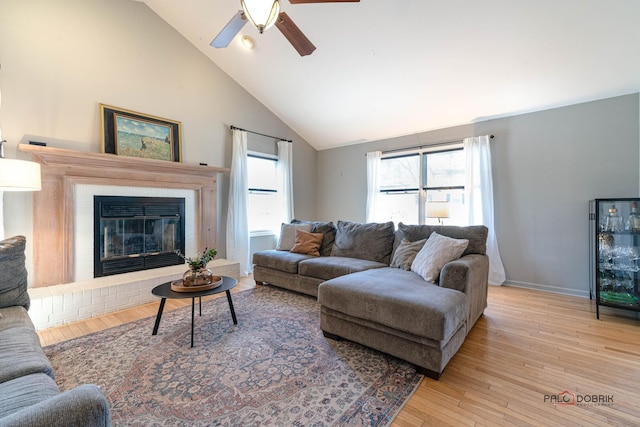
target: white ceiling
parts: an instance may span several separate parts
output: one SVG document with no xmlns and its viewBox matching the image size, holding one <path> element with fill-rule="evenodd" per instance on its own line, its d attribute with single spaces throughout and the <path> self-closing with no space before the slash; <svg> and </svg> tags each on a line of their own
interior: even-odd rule
<svg viewBox="0 0 640 427">
<path fill-rule="evenodd" d="M 208 44 L 240 8 L 240 0 L 143 0 L 146 4 L 317 150 L 392 137 L 631 93 L 640 91 L 640 0 L 366 0 L 357 3 L 291 4 L 286 0 L 281 0 L 281 7 L 318 48 L 312 55 L 301 58 L 275 26 L 261 35 L 248 23 L 226 50 L 212 48 Z M 244 33 L 256 39 L 257 47 L 250 52 L 238 41 Z"/>
</svg>

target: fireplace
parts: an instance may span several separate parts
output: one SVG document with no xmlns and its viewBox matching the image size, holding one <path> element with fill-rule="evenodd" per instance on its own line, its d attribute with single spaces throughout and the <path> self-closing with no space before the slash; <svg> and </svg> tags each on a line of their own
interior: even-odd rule
<svg viewBox="0 0 640 427">
<path fill-rule="evenodd" d="M 99 277 L 166 266 L 183 264 L 184 260 L 176 254 L 177 250 L 185 254 L 185 198 L 160 197 L 94 196 L 94 277 Z"/>
<path fill-rule="evenodd" d="M 100 153 L 83 152 L 59 148 L 20 144 L 17 149 L 33 156 L 33 160 L 41 164 L 42 182 L 42 191 L 33 193 L 33 273 L 30 277 L 34 287 L 71 283 L 93 279 L 94 256 L 93 245 L 93 195 L 179 197 L 186 197 L 186 250 L 189 255 L 207 247 L 216 249 L 217 221 L 217 199 L 218 175 L 230 172 L 224 168 Z M 120 188 L 126 191 L 114 193 L 97 190 L 85 201 L 78 202 L 75 197 L 82 187 Z"/>
</svg>

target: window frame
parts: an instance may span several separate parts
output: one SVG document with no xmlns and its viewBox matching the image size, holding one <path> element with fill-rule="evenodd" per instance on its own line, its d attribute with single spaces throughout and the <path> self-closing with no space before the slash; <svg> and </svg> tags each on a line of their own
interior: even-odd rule
<svg viewBox="0 0 640 427">
<path fill-rule="evenodd" d="M 425 153 L 424 157 L 421 157 L 422 162 L 421 167 L 421 186 L 425 191 L 432 190 L 453 190 L 455 189 L 460 190 L 464 190 L 465 186 L 464 185 L 454 186 L 438 186 L 430 187 L 427 182 L 427 174 L 425 173 L 428 167 L 428 154 L 436 154 L 458 151 L 464 152 L 464 147 L 459 148 L 451 148 Z"/>
<path fill-rule="evenodd" d="M 420 153 L 406 153 L 397 155 L 383 156 L 380 161 L 390 160 L 402 158 L 418 156 L 418 166 L 419 178 L 418 186 L 409 188 L 397 189 L 383 189 L 381 188 L 380 192 L 389 194 L 400 193 L 408 194 L 417 193 L 420 189 L 421 184 L 423 180 L 422 174 L 423 174 L 421 163 L 421 157 Z"/>
<path fill-rule="evenodd" d="M 247 158 L 251 157 L 265 160 L 274 161 L 277 169 L 278 156 L 277 155 L 249 150 L 247 152 Z M 250 237 L 269 236 L 277 235 L 279 232 L 279 230 L 260 229 L 256 230 L 249 229 Z M 248 187 L 248 195 L 253 194 L 278 194 L 278 189 L 260 188 Z"/>
<path fill-rule="evenodd" d="M 459 151 L 464 151 L 464 147 L 462 143 L 452 143 L 445 146 L 421 147 L 417 149 L 407 150 L 396 150 L 382 154 L 381 160 L 382 161 L 418 155 L 419 171 L 418 186 L 399 189 L 380 189 L 380 194 L 418 194 L 418 223 L 422 225 L 426 224 L 426 213 L 427 191 L 434 191 L 461 190 L 464 192 L 465 185 L 455 186 L 429 186 L 427 179 L 428 155 L 432 154 Z"/>
</svg>

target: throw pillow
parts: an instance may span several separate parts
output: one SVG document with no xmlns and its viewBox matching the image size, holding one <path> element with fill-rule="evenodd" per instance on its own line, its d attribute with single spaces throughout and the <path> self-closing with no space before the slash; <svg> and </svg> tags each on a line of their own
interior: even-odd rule
<svg viewBox="0 0 640 427">
<path fill-rule="evenodd" d="M 25 265 L 25 254 L 26 238 L 23 236 L 17 236 L 0 241 L 0 308 L 12 306 L 23 306 L 28 310 L 30 303 L 30 299 L 27 290 L 27 273 Z"/>
<path fill-rule="evenodd" d="M 427 240 L 422 248 L 416 256 L 410 269 L 421 276 L 425 281 L 435 283 L 437 282 L 441 269 L 449 262 L 459 258 L 468 246 L 469 241 L 465 239 L 455 239 L 440 235 L 434 231 Z"/>
<path fill-rule="evenodd" d="M 333 256 L 347 257 L 383 263 L 388 265 L 390 261 L 390 256 L 393 248 L 394 234 L 395 229 L 394 223 L 390 221 L 385 223 L 357 223 L 345 221 L 338 221 L 335 241 L 331 254 Z"/>
<path fill-rule="evenodd" d="M 390 266 L 393 267 L 400 268 L 407 271 L 411 270 L 411 266 L 417 254 L 424 245 L 427 239 L 424 239 L 413 242 L 403 238 L 401 242 L 395 251 Z"/>
<path fill-rule="evenodd" d="M 324 235 L 323 239 L 322 244 L 319 251 L 321 256 L 330 256 L 334 243 L 336 235 L 336 228 L 333 222 L 309 221 L 294 219 L 290 222 L 294 224 L 298 223 L 311 224 L 311 233 L 321 233 Z"/>
<path fill-rule="evenodd" d="M 311 231 L 311 224 L 290 224 L 282 223 L 280 237 L 277 244 L 276 249 L 279 250 L 290 251 L 295 244 L 296 230 L 299 229 L 309 232 Z"/>
<path fill-rule="evenodd" d="M 486 254 L 486 244 L 488 233 L 488 228 L 482 225 L 464 226 L 453 226 L 445 225 L 441 226 L 425 225 L 410 225 L 399 222 L 394 245 L 394 249 L 398 247 L 403 238 L 413 241 L 428 238 L 431 234 L 434 231 L 441 235 L 457 239 L 466 239 L 470 241 L 462 256 L 469 254 Z"/>
<path fill-rule="evenodd" d="M 294 245 L 290 251 L 294 253 L 307 254 L 315 256 L 320 256 L 319 250 L 323 240 L 324 235 L 321 233 L 312 233 L 297 229 L 296 232 L 296 236 Z"/>
<path fill-rule="evenodd" d="M 395 234 L 394 251 L 398 247 L 403 239 L 406 239 L 410 241 L 415 241 L 424 239 L 428 239 L 432 232 L 437 230 L 429 225 L 407 225 L 400 221 L 397 225 L 397 229 Z M 443 234 L 441 231 L 439 234 Z"/>
</svg>

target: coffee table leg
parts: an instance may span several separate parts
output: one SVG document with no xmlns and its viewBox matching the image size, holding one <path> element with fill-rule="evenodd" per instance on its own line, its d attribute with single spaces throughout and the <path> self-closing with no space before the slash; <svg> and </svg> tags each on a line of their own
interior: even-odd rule
<svg viewBox="0 0 640 427">
<path fill-rule="evenodd" d="M 237 320 L 233 305 L 231 297 L 231 294 L 229 290 L 225 290 L 228 301 L 229 307 L 232 315 L 233 323 L 237 325 Z"/>
<path fill-rule="evenodd" d="M 158 330 L 161 318 L 166 300 L 166 298 L 162 298 L 160 303 L 153 330 L 152 335 L 156 335 Z"/>
<path fill-rule="evenodd" d="M 202 297 L 198 297 L 199 299 L 199 315 L 202 316 Z"/>
<path fill-rule="evenodd" d="M 191 324 L 191 348 L 193 348 L 194 342 L 194 327 L 195 307 L 195 298 L 196 297 L 192 298 L 192 305 Z"/>
</svg>

